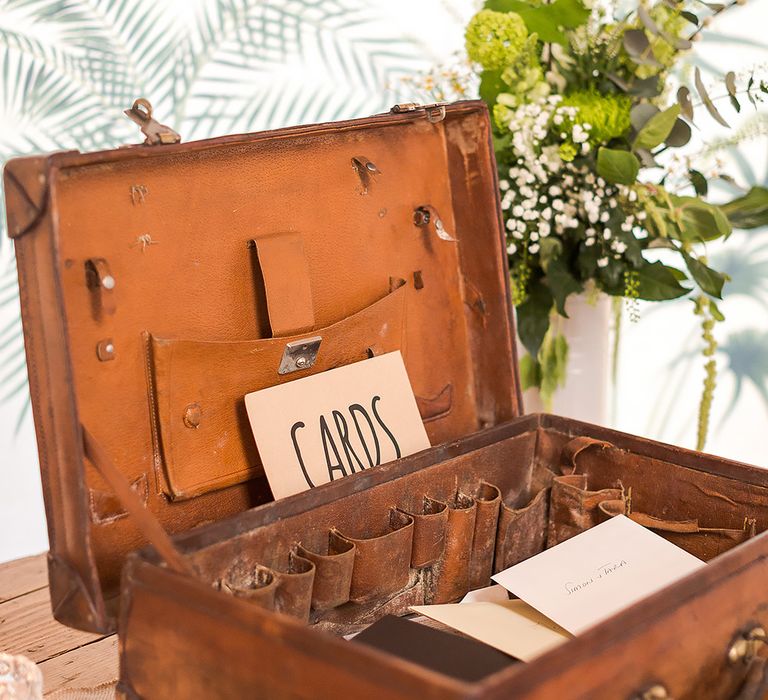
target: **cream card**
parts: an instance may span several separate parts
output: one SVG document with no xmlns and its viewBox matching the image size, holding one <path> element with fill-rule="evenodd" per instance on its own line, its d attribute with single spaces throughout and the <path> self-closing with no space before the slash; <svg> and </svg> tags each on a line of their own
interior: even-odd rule
<svg viewBox="0 0 768 700">
<path fill-rule="evenodd" d="M 413 606 L 411 610 L 442 623 L 514 657 L 527 662 L 568 640 L 571 635 L 533 608 L 520 600 L 472 602 L 457 604 L 448 604 Z"/>
<path fill-rule="evenodd" d="M 509 593 L 504 587 L 498 584 L 495 584 L 490 586 L 469 591 L 459 602 L 462 604 L 478 602 L 505 602 L 509 600 Z"/>
<path fill-rule="evenodd" d="M 245 405 L 258 450 L 274 497 L 281 498 L 430 447 L 400 352 L 398 351 L 251 393 L 245 396 Z"/>
<path fill-rule="evenodd" d="M 625 516 L 617 516 L 527 560 L 495 575 L 491 578 L 573 634 L 577 634 L 705 565 L 705 563 Z"/>
</svg>

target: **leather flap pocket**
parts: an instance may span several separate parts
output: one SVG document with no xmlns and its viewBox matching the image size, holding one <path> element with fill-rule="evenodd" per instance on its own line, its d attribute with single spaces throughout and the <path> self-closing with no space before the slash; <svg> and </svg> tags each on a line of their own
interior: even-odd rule
<svg viewBox="0 0 768 700">
<path fill-rule="evenodd" d="M 170 339 L 148 335 L 148 353 L 150 357 L 151 405 L 155 430 L 156 463 L 162 463 L 161 487 L 172 500 L 186 499 L 217 489 L 240 483 L 263 473 L 244 405 L 244 394 L 365 359 L 370 355 L 369 349 L 375 348 L 376 355 L 402 349 L 406 289 L 404 284 L 370 306 L 328 327 L 311 331 L 307 334 L 249 341 L 205 341 Z M 322 337 L 316 362 L 311 369 L 280 375 L 278 369 L 287 343 L 304 338 L 309 335 Z"/>
</svg>

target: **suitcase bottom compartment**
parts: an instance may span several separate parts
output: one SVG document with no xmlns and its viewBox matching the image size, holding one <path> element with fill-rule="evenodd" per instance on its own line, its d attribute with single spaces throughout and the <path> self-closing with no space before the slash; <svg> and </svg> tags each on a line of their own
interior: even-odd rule
<svg viewBox="0 0 768 700">
<path fill-rule="evenodd" d="M 168 698 L 173 685 L 178 697 L 203 698 L 262 697 L 494 697 L 625 698 L 661 683 L 674 698 L 732 698 L 760 663 L 727 662 L 728 646 L 748 625 L 768 627 L 768 596 L 757 587 L 757 575 L 768 576 L 765 537 L 755 537 L 768 528 L 768 482 L 760 471 L 561 419 L 529 416 L 452 445 L 435 449 L 187 534 L 178 540 L 200 576 L 197 580 L 184 579 L 153 562 L 151 553 L 134 556 L 126 570 L 121 618 L 121 688 L 127 698 Z M 470 590 L 488 585 L 491 575 L 618 514 L 625 514 L 706 561 L 717 559 L 691 582 L 686 580 L 633 607 L 530 664 L 511 662 L 510 668 L 471 686 L 338 637 L 357 631 L 385 614 L 406 614 L 410 605 L 457 601 Z"/>
</svg>

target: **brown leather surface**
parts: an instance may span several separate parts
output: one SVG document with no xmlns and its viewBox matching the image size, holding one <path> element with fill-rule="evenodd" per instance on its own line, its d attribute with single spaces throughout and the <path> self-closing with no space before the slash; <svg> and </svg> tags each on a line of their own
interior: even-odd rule
<svg viewBox="0 0 768 700">
<path fill-rule="evenodd" d="M 258 238 L 253 241 L 263 285 L 271 333 L 275 338 L 304 332 L 315 328 L 314 307 L 311 285 L 311 277 L 305 253 L 302 235 L 297 231 L 288 231 Z"/>
<path fill-rule="evenodd" d="M 602 449 L 582 450 L 572 461 L 569 439 L 592 428 L 545 416 L 520 419 L 462 441 L 457 454 L 444 446 L 251 511 L 176 539 L 195 566 L 200 579 L 183 581 L 185 603 L 176 602 L 176 580 L 160 583 L 165 568 L 154 565 L 151 551 L 135 557 L 126 578 L 126 596 L 131 602 L 122 627 L 127 650 L 122 673 L 123 683 L 145 697 L 158 697 L 151 680 L 175 667 L 190 675 L 185 690 L 193 698 L 202 697 L 197 684 L 220 662 L 207 651 L 237 629 L 249 649 L 268 643 L 270 663 L 248 673 L 248 652 L 233 658 L 241 694 L 253 683 L 269 689 L 272 697 L 338 697 L 396 668 L 388 656 L 368 665 L 344 648 L 315 671 L 336 678 L 333 688 L 321 691 L 309 679 L 279 678 L 273 667 L 275 660 L 319 663 L 322 646 L 387 614 L 405 614 L 411 605 L 457 599 L 467 591 L 474 561 L 485 560 L 487 539 L 477 521 L 483 511 L 501 503 L 495 536 L 495 570 L 544 550 L 548 523 L 560 535 L 588 526 L 625 512 L 666 537 L 686 537 L 679 544 L 700 557 L 717 535 L 722 545 L 732 533 L 727 526 L 738 517 L 744 526 L 723 555 L 713 559 L 704 570 L 620 614 L 531 664 L 518 664 L 485 682 L 449 689 L 443 678 L 411 666 L 409 690 L 402 688 L 401 697 L 562 699 L 571 700 L 630 698 L 654 684 L 661 684 L 680 700 L 731 700 L 745 684 L 746 665 L 727 662 L 726 651 L 735 635 L 758 624 L 768 625 L 768 599 L 763 585 L 768 558 L 768 473 L 699 455 L 698 466 L 717 465 L 722 473 L 699 470 L 688 464 L 691 453 L 649 442 L 630 448 L 635 439 L 615 433 L 604 436 Z M 352 576 L 362 587 L 348 599 L 340 595 L 334 607 L 310 609 L 308 628 L 294 628 L 285 616 L 238 607 L 225 610 L 221 592 L 210 587 L 233 562 L 285 571 L 297 540 L 318 552 L 327 551 L 329 532 L 356 533 L 355 546 L 368 548 L 371 556 L 354 559 Z M 413 548 L 418 528 L 388 520 L 394 512 L 426 516 L 447 514 L 444 551 L 432 564 L 414 565 Z M 695 483 L 706 485 L 682 501 L 658 498 L 659 510 L 634 510 L 633 504 L 652 505 L 658 493 L 670 495 Z M 171 641 L 165 628 L 153 632 L 159 615 L 166 625 L 180 624 L 191 639 Z M 283 604 L 306 610 L 307 589 L 286 596 Z M 204 659 L 202 668 L 185 666 L 184 655 Z M 626 479 L 633 482 L 632 492 L 607 486 Z M 562 455 L 575 472 L 561 477 Z M 165 643 L 162 663 L 152 658 Z M 568 433 L 551 427 L 551 422 L 570 429 Z M 228 697 L 213 689 L 210 697 Z M 277 599 L 270 610 L 281 611 Z M 161 613 L 163 600 L 171 608 Z"/>
<path fill-rule="evenodd" d="M 169 532 L 177 532 L 239 512 L 270 499 L 242 413 L 243 393 L 399 347 L 434 446 L 520 415 L 506 268 L 488 116 L 482 104 L 470 102 L 449 107 L 444 122 L 430 123 L 422 111 L 169 146 L 137 147 L 93 154 L 72 153 L 11 161 L 5 169 L 9 231 L 16 241 L 31 387 L 55 559 L 78 580 L 53 591 L 58 617 L 92 629 L 109 629 L 109 615 L 99 599 L 99 588 L 114 597 L 124 557 L 146 541 L 130 518 L 92 516 L 87 493 L 108 495 L 111 487 L 81 458 L 79 429 L 85 425 L 130 483 L 147 481 L 147 506 Z M 316 367 L 281 378 L 276 371 L 284 340 L 311 335 L 324 336 Z M 406 280 L 401 316 L 366 311 L 388 295 L 392 278 Z M 455 240 L 445 240 L 413 221 L 419 206 L 435 211 Z M 359 165 L 371 163 L 374 173 L 363 182 Z M 78 604 L 75 589 L 87 597 Z"/>
<path fill-rule="evenodd" d="M 149 338 L 151 356 L 148 369 L 152 376 L 152 414 L 156 422 L 157 438 L 155 463 L 163 465 L 155 475 L 160 488 L 173 500 L 183 500 L 227 486 L 241 483 L 263 472 L 244 405 L 245 393 L 294 380 L 297 374 L 277 375 L 285 344 L 307 335 L 292 335 L 287 337 L 233 342 Z M 381 353 L 405 349 L 405 304 L 407 289 L 401 286 L 340 322 L 311 332 L 323 338 L 314 372 L 323 371 L 366 359 L 368 348 L 375 345 Z M 189 407 L 195 407 L 199 413 L 193 425 L 186 419 Z"/>
</svg>

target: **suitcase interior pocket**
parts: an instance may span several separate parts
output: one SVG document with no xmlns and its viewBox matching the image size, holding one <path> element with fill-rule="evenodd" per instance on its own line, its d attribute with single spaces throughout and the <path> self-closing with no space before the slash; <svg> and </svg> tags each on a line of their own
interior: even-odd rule
<svg viewBox="0 0 768 700">
<path fill-rule="evenodd" d="M 232 342 L 167 339 L 147 334 L 147 354 L 151 409 L 154 422 L 156 462 L 164 465 L 159 481 L 166 495 L 173 500 L 182 500 L 245 481 L 263 473 L 245 409 L 244 396 L 250 392 L 365 359 L 374 351 L 379 354 L 403 349 L 403 330 L 406 287 L 401 285 L 372 305 L 333 325 L 296 336 Z M 320 336 L 322 340 L 316 362 L 311 369 L 280 375 L 278 371 L 286 344 L 310 336 Z"/>
<path fill-rule="evenodd" d="M 601 443 L 601 452 L 584 451 L 567 475 L 557 475 L 557 459 L 537 460 L 529 433 L 504 444 L 433 464 L 384 482 L 348 492 L 341 498 L 219 541 L 193 554 L 193 561 L 202 576 L 224 592 L 317 625 L 319 629 L 346 636 L 386 614 L 406 615 L 412 605 L 457 602 L 470 590 L 487 586 L 491 575 L 539 553 L 551 545 L 617 515 L 627 515 L 706 561 L 768 527 L 765 495 L 718 476 L 703 477 L 683 467 L 638 456 Z M 664 488 L 690 483 L 692 489 L 685 499 L 665 500 Z M 689 513 L 698 512 L 703 522 L 724 527 L 703 527 Z M 348 478 L 370 480 L 375 473 L 365 472 Z M 751 514 L 739 528 L 745 512 Z"/>
</svg>

